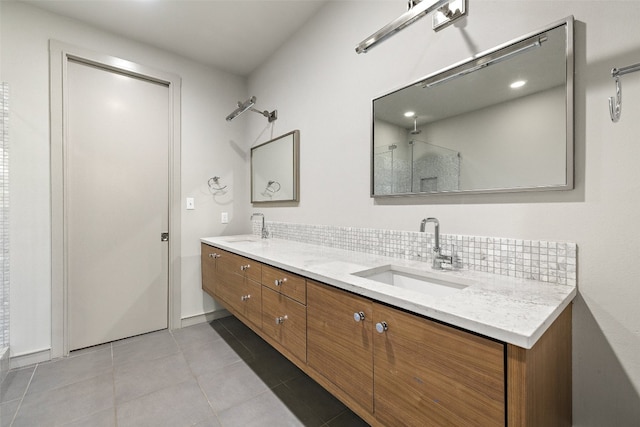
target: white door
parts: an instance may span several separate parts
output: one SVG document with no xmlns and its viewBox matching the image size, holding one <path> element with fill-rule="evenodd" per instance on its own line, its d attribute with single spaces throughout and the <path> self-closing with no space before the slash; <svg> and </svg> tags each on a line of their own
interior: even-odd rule
<svg viewBox="0 0 640 427">
<path fill-rule="evenodd" d="M 168 327 L 168 243 L 161 240 L 161 233 L 168 231 L 169 113 L 169 86 L 70 60 L 67 68 L 68 118 L 64 193 L 66 222 L 69 349 L 73 350 Z"/>
</svg>

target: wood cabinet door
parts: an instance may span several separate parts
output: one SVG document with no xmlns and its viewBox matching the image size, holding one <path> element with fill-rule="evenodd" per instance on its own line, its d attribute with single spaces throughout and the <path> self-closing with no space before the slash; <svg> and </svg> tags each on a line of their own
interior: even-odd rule
<svg viewBox="0 0 640 427">
<path fill-rule="evenodd" d="M 306 307 L 294 300 L 288 297 L 263 286 L 262 301 L 262 328 L 265 333 L 283 346 L 299 359 L 304 362 L 306 361 L 306 331 L 307 327 L 306 316 Z"/>
<path fill-rule="evenodd" d="M 309 280 L 307 284 L 307 346 L 308 364 L 338 387 L 369 412 L 373 412 L 373 346 L 372 301 L 329 286 L 316 283 Z M 363 313 L 363 319 L 355 320 L 358 313 Z"/>
<path fill-rule="evenodd" d="M 374 303 L 374 322 L 385 322 L 388 330 L 374 333 L 374 374 L 375 394 L 374 409 L 376 418 L 387 426 L 505 426 L 505 369 L 504 344 L 487 339 L 382 305 Z"/>
<path fill-rule="evenodd" d="M 305 278 L 283 270 L 265 265 L 262 268 L 262 284 L 295 300 L 303 304 L 306 304 L 306 280 Z"/>
</svg>

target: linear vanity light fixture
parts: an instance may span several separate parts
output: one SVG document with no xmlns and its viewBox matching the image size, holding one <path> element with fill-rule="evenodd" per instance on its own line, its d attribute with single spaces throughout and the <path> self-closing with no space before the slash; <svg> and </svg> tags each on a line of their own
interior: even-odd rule
<svg viewBox="0 0 640 427">
<path fill-rule="evenodd" d="M 408 10 L 397 18 L 358 44 L 355 49 L 358 54 L 365 53 L 374 46 L 381 42 L 415 22 L 419 19 L 449 4 L 451 0 L 438 0 L 434 1 L 422 0 L 409 0 L 408 5 Z M 450 10 L 446 10 L 445 14 L 450 14 Z"/>
<path fill-rule="evenodd" d="M 253 108 L 257 97 L 253 96 L 244 102 L 238 102 L 237 104 L 238 108 L 237 108 L 225 118 L 227 121 L 231 121 L 240 115 L 247 111 L 250 111 L 258 113 L 266 117 L 270 123 L 277 120 L 277 109 L 270 112 L 266 110 L 263 111 Z"/>
<path fill-rule="evenodd" d="M 478 64 L 472 67 L 463 69 L 455 73 L 434 81 L 426 82 L 421 83 L 423 88 L 430 88 L 454 79 L 471 73 L 491 65 L 498 63 L 511 57 L 529 50 L 530 49 L 539 47 L 548 40 L 548 36 L 542 36 L 533 42 L 527 41 L 525 45 L 520 44 L 516 44 L 504 51 L 504 49 L 500 55 Z"/>
</svg>

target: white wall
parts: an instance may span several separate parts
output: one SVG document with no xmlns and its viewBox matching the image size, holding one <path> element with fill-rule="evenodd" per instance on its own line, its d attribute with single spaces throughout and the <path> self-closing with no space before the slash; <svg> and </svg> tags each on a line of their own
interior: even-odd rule
<svg viewBox="0 0 640 427">
<path fill-rule="evenodd" d="M 182 210 L 182 318 L 201 314 L 214 308 L 213 300 L 202 293 L 200 286 L 199 237 L 250 231 L 248 183 L 246 169 L 248 150 L 243 123 L 239 120 L 228 124 L 224 119 L 239 99 L 246 99 L 246 80 L 196 63 L 177 55 L 151 48 L 20 3 L 1 2 L 2 76 L 11 86 L 11 283 L 11 349 L 14 356 L 50 348 L 51 322 L 51 255 L 49 137 L 49 63 L 48 40 L 52 39 L 132 61 L 182 76 L 182 199 L 194 196 L 196 209 L 192 211 Z M 214 175 L 221 176 L 221 181 L 231 189 L 227 194 L 215 197 L 208 191 L 207 180 Z M 229 212 L 230 224 L 223 226 L 219 221 L 221 211 Z"/>
<path fill-rule="evenodd" d="M 623 77 L 624 106 L 620 123 L 611 123 L 606 99 L 615 92 L 609 69 L 640 62 L 640 42 L 637 35 L 640 18 L 640 2 L 620 1 L 474 1 L 469 2 L 469 15 L 464 24 L 434 33 L 427 17 L 362 56 L 354 52 L 355 45 L 404 11 L 404 2 L 331 2 L 249 79 L 249 92 L 256 95 L 265 108 L 279 108 L 275 132 L 281 134 L 293 129 L 301 130 L 301 200 L 298 207 L 260 207 L 268 220 L 410 230 L 415 230 L 425 215 L 439 217 L 444 233 L 578 242 L 578 295 L 574 307 L 573 343 L 574 359 L 574 424 L 578 426 L 636 426 L 640 417 L 640 264 L 637 259 L 640 252 L 640 176 L 638 165 L 640 157 L 640 73 Z M 575 105 L 576 187 L 574 191 L 530 194 L 446 196 L 375 201 L 369 197 L 370 151 L 370 99 L 490 48 L 572 14 L 576 17 L 576 86 Z M 252 116 L 248 139 L 259 138 L 264 120 Z"/>
</svg>

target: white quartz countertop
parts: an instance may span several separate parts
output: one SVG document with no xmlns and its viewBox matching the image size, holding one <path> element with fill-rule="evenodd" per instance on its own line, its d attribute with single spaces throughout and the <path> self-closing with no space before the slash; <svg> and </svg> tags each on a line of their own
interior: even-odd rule
<svg viewBox="0 0 640 427">
<path fill-rule="evenodd" d="M 438 272 L 431 269 L 430 263 L 392 258 L 274 238 L 261 239 L 253 234 L 205 238 L 200 239 L 204 243 L 267 264 L 415 313 L 527 349 L 531 348 L 558 316 L 571 302 L 576 295 L 576 286 L 542 282 L 466 270 Z M 449 280 L 453 279 L 465 282 L 469 286 L 444 296 L 435 296 L 396 287 L 358 276 L 352 273 L 386 265 L 392 265 L 416 269 L 427 272 L 434 277 Z"/>
</svg>

